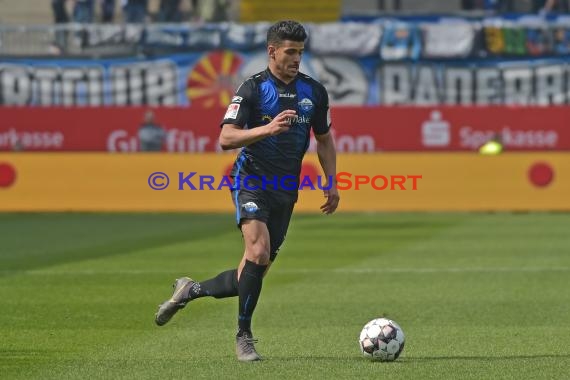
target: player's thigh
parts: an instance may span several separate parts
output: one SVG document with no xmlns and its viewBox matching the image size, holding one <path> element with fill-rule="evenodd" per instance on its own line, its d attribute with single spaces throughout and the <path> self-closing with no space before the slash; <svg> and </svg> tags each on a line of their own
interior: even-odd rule
<svg viewBox="0 0 570 380">
<path fill-rule="evenodd" d="M 269 201 L 265 192 L 261 190 L 253 190 L 243 189 L 233 193 L 233 198 L 236 209 L 236 221 L 238 226 L 241 230 L 244 240 L 245 248 L 244 256 L 241 264 L 244 264 L 246 259 L 255 263 L 263 265 L 269 263 L 270 240 L 267 226 L 270 210 L 269 205 Z"/>
<path fill-rule="evenodd" d="M 262 221 L 254 219 L 242 219 L 241 229 L 245 244 L 246 256 L 256 259 L 266 256 L 267 260 L 270 250 L 270 235 L 266 224 Z"/>
</svg>

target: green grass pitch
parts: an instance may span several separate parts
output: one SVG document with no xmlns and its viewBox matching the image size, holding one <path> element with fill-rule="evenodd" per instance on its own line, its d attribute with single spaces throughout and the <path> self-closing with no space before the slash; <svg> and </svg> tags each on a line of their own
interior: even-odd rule
<svg viewBox="0 0 570 380">
<path fill-rule="evenodd" d="M 234 353 L 237 299 L 201 299 L 191 303 L 163 328 L 153 324 L 157 304 L 170 296 L 173 279 L 186 274 L 200 281 L 236 266 L 242 254 L 241 237 L 230 215 L 154 214 L 0 214 L 0 379 L 196 379 L 200 378 L 321 379 L 567 379 L 570 375 L 570 214 L 531 214 L 405 213 L 358 214 L 342 213 L 332 216 L 295 214 L 283 250 L 265 281 L 253 324 L 258 350 L 266 360 L 256 363 L 238 363 Z M 397 320 L 406 334 L 406 347 L 400 359 L 392 363 L 372 363 L 360 356 L 357 339 L 363 324 L 381 315 Z"/>
</svg>

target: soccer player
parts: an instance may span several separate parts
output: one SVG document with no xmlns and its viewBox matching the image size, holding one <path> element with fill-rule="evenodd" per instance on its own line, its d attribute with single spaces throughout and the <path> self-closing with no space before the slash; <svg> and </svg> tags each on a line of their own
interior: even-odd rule
<svg viewBox="0 0 570 380">
<path fill-rule="evenodd" d="M 327 181 L 324 192 L 326 200 L 320 208 L 323 213 L 332 214 L 338 206 L 339 196 L 336 187 L 336 149 L 330 129 L 330 117 L 327 91 L 319 82 L 298 71 L 307 35 L 302 25 L 294 21 L 280 21 L 269 28 L 267 38 L 268 68 L 246 80 L 238 89 L 223 119 L 219 142 L 223 150 L 242 148 L 235 161 L 231 175 L 233 179 L 232 199 L 236 208 L 236 222 L 243 236 L 245 251 L 238 268 L 225 271 L 211 279 L 201 282 L 185 277 L 176 280 L 172 297 L 160 305 L 154 321 L 159 325 L 165 325 L 177 311 L 185 307 L 188 302 L 204 296 L 219 298 L 238 296 L 239 301 L 238 328 L 236 339 L 236 354 L 239 361 L 253 361 L 262 359 L 255 349 L 251 326 L 251 320 L 261 292 L 263 278 L 274 261 L 285 238 L 298 193 L 297 187 L 283 179 L 293 178 L 298 182 L 303 158 L 309 145 L 311 127 L 316 139 L 318 157 Z M 247 183 L 243 183 L 247 176 L 255 176 Z"/>
</svg>

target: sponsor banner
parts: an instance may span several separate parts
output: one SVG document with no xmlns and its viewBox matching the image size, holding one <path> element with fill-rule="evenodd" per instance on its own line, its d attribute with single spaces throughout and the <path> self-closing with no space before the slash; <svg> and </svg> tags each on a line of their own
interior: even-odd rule
<svg viewBox="0 0 570 380">
<path fill-rule="evenodd" d="M 423 106 L 446 105 L 505 105 L 546 106 L 570 103 L 570 91 L 569 58 L 562 59 L 492 61 L 448 60 L 444 61 L 422 60 L 415 62 L 392 62 L 404 57 L 415 59 L 420 56 L 415 46 L 419 31 L 395 26 L 387 32 L 389 42 L 379 46 L 386 58 L 354 58 L 338 55 L 333 56 L 306 54 L 301 64 L 301 71 L 320 81 L 328 90 L 331 105 L 369 106 L 378 105 L 416 105 Z M 258 50 L 246 53 L 227 50 L 217 50 L 204 53 L 190 53 L 166 56 L 158 59 L 76 60 L 16 60 L 0 63 L 0 106 L 83 107 L 116 106 L 226 107 L 239 84 L 252 75 L 267 68 L 267 52 Z M 442 46 L 441 41 L 431 41 L 432 53 Z M 375 46 L 361 47 L 362 53 Z M 458 42 L 454 45 L 460 50 L 462 45 Z"/>
<path fill-rule="evenodd" d="M 535 108 L 482 107 L 400 108 L 364 108 L 358 109 L 342 108 L 333 110 L 333 126 L 338 129 L 337 145 L 346 151 L 367 152 L 369 146 L 373 146 L 375 151 L 474 151 L 498 133 L 501 137 L 506 151 L 570 150 L 570 130 L 566 127 L 570 121 L 570 109 L 566 107 Z M 342 139 L 347 133 L 355 145 L 346 144 Z"/>
<path fill-rule="evenodd" d="M 496 134 L 500 134 L 506 151 L 557 151 L 570 150 L 570 107 L 531 108 L 483 107 L 333 107 L 331 111 L 332 129 L 338 151 L 342 153 L 370 153 L 384 151 L 475 151 Z M 146 108 L 0 108 L 0 151 L 100 151 L 129 153 L 139 151 L 139 129 L 147 112 Z M 161 152 L 184 153 L 221 152 L 218 142 L 221 122 L 225 113 L 233 110 L 222 108 L 159 108 L 154 111 L 155 121 L 165 132 Z M 312 137 L 308 152 L 315 152 L 315 141 Z"/>
<path fill-rule="evenodd" d="M 514 211 L 547 210 L 570 211 L 570 178 L 570 158 L 568 153 L 540 153 L 493 156 L 481 156 L 463 153 L 421 154 L 384 154 L 371 155 L 341 155 L 338 160 L 339 184 L 341 200 L 338 212 L 361 211 Z M 234 211 L 228 185 L 221 186 L 223 176 L 232 164 L 234 157 L 215 155 L 177 155 L 155 154 L 125 155 L 91 154 L 0 154 L 0 211 L 175 211 L 224 212 L 232 219 Z M 323 192 L 318 189 L 304 188 L 301 192 L 296 211 L 318 213 L 323 200 Z M 305 161 L 303 169 L 309 177 L 321 172 L 316 155 L 310 154 Z"/>
<path fill-rule="evenodd" d="M 139 151 L 139 143 L 138 131 L 143 122 L 146 108 L 73 108 L 69 109 L 39 108 L 26 109 L 22 108 L 0 108 L 0 146 L 0 150 L 49 151 L 83 151 L 134 152 Z M 216 108 L 205 111 L 197 108 L 161 108 L 154 112 L 156 121 L 166 132 L 162 150 L 168 152 L 214 152 L 219 150 L 217 142 L 224 110 Z"/>
</svg>

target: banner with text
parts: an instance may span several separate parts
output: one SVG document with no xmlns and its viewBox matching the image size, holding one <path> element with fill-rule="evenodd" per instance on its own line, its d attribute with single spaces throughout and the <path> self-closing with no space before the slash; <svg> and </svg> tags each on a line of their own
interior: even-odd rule
<svg viewBox="0 0 570 380">
<path fill-rule="evenodd" d="M 570 107 L 495 107 L 332 107 L 331 114 L 337 150 L 342 153 L 368 153 L 384 151 L 475 151 L 497 133 L 501 135 L 506 151 L 570 151 Z M 140 107 L 78 108 L 11 108 L 0 108 L 0 151 L 84 151 L 139 152 L 139 129 L 148 110 Z M 194 107 L 178 108 L 158 108 L 154 110 L 155 122 L 163 129 L 162 152 L 181 153 L 221 152 L 218 142 L 221 121 L 225 112 L 224 108 L 205 109 Z M 310 152 L 315 151 L 315 140 L 311 139 Z"/>
<path fill-rule="evenodd" d="M 0 105 L 63 107 L 135 106 L 226 107 L 238 85 L 248 77 L 266 68 L 267 60 L 265 51 L 241 52 L 230 50 L 217 50 L 203 53 L 189 53 L 152 59 L 66 60 L 13 60 L 0 62 Z M 418 105 L 422 106 L 445 105 L 530 105 L 546 106 L 570 103 L 570 58 L 511 60 L 450 60 L 442 61 L 424 60 L 401 62 L 397 60 L 408 54 L 391 45 L 380 47 L 395 60 L 375 58 L 306 54 L 301 65 L 301 71 L 321 81 L 328 91 L 332 105 Z M 434 42 L 431 50 L 437 52 L 439 44 Z M 362 51 L 374 47 L 361 47 Z"/>
<path fill-rule="evenodd" d="M 86 154 L 0 154 L 0 211 L 168 211 L 225 212 L 230 219 L 234 210 L 228 182 L 223 181 L 234 159 L 220 155 L 191 155 L 146 154 L 132 155 Z M 570 211 L 570 158 L 568 153 L 532 153 L 489 157 L 462 153 L 422 154 L 386 154 L 369 155 L 340 155 L 338 162 L 338 184 L 341 200 L 338 212 L 357 211 L 477 211 L 503 210 L 549 210 Z M 303 163 L 305 185 L 299 192 L 297 211 L 318 213 L 323 201 L 323 192 L 315 179 L 321 172 L 316 154 L 310 154 Z"/>
</svg>

